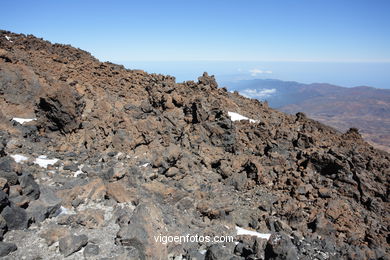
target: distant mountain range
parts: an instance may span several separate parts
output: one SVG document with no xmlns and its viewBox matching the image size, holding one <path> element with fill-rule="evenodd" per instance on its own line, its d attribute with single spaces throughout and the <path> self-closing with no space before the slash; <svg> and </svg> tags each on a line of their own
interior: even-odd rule
<svg viewBox="0 0 390 260">
<path fill-rule="evenodd" d="M 304 112 L 310 117 L 329 125 L 341 131 L 346 131 L 349 127 L 354 127 L 358 128 L 365 139 L 375 146 L 383 150 L 390 151 L 390 90 L 363 86 L 348 88 L 322 83 L 305 84 L 296 82 L 275 80 L 271 79 L 257 79 L 253 80 L 242 80 L 222 83 L 231 91 L 235 90 L 248 97 L 255 98 L 262 100 L 267 100 L 270 106 L 284 112 L 291 113 Z"/>
</svg>

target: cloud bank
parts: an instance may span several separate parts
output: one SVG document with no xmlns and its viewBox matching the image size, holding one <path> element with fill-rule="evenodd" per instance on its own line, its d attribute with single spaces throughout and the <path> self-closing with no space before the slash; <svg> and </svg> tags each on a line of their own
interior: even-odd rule
<svg viewBox="0 0 390 260">
<path fill-rule="evenodd" d="M 262 70 L 254 68 L 254 69 L 249 70 L 249 71 L 251 74 L 251 76 L 257 76 L 261 74 L 270 74 L 274 73 L 270 70 Z"/>
<path fill-rule="evenodd" d="M 250 98 L 254 98 L 262 100 L 266 98 L 271 96 L 272 94 L 276 93 L 276 89 L 274 88 L 270 89 L 247 89 L 240 91 L 241 94 L 246 97 Z"/>
</svg>

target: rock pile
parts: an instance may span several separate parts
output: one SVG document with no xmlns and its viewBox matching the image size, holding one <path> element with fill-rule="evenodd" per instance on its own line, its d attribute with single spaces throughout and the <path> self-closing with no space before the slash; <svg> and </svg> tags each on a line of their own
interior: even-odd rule
<svg viewBox="0 0 390 260">
<path fill-rule="evenodd" d="M 264 103 L 219 88 L 214 78 L 205 73 L 195 82 L 176 83 L 173 77 L 132 70 L 107 62 L 102 63 L 86 52 L 66 45 L 53 44 L 33 36 L 0 31 L 0 211 L 0 255 L 15 259 L 85 258 L 96 259 L 389 259 L 389 195 L 390 155 L 367 144 L 355 129 L 342 133 L 308 118 L 302 112 L 292 116 L 273 110 Z M 235 236 L 235 242 L 157 243 L 156 236 L 186 235 Z M 237 235 L 236 227 L 273 235 L 269 239 L 248 235 Z M 233 113 L 244 116 L 249 120 L 235 120 Z M 14 118 L 34 119 L 27 123 Z"/>
</svg>

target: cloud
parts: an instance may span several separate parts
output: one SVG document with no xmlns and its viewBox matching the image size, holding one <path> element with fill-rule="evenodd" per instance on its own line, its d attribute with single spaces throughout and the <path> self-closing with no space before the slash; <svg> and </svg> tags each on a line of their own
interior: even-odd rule
<svg viewBox="0 0 390 260">
<path fill-rule="evenodd" d="M 276 93 L 276 89 L 274 88 L 272 89 L 247 89 L 240 91 L 241 94 L 246 97 L 250 98 L 254 98 L 259 99 L 261 100 L 271 96 L 272 94 Z"/>
<path fill-rule="evenodd" d="M 249 71 L 251 74 L 251 76 L 256 76 L 260 74 L 270 74 L 274 73 L 270 70 L 262 70 L 254 68 L 254 69 L 249 70 Z"/>
</svg>

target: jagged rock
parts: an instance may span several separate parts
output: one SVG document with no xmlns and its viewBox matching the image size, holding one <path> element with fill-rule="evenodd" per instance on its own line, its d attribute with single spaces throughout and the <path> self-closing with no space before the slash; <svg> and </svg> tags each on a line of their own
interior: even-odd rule
<svg viewBox="0 0 390 260">
<path fill-rule="evenodd" d="M 239 260 L 240 258 L 228 252 L 220 245 L 216 245 L 218 244 L 215 245 L 211 245 L 213 246 L 209 247 L 205 255 L 205 260 L 222 260 L 226 259 L 233 260 Z"/>
<path fill-rule="evenodd" d="M 0 241 L 2 240 L 4 235 L 7 231 L 7 224 L 4 218 L 0 215 Z"/>
<path fill-rule="evenodd" d="M 58 220 L 58 224 L 71 226 L 80 225 L 84 226 L 90 229 L 96 228 L 102 226 L 104 223 L 104 218 L 103 211 L 95 209 L 88 209 L 81 211 L 76 214 L 71 215 L 67 215 L 61 216 Z"/>
<path fill-rule="evenodd" d="M 43 122 L 42 121 L 42 126 L 52 131 L 60 131 L 63 133 L 69 133 L 76 130 L 80 128 L 82 110 L 83 110 L 85 104 L 77 92 L 73 91 L 69 86 L 62 84 L 58 91 L 53 91 L 53 93 L 49 93 L 45 96 L 39 98 L 38 107 L 39 108 L 36 112 Z"/>
<path fill-rule="evenodd" d="M 0 177 L 0 190 L 1 190 L 6 193 L 8 194 L 9 192 L 9 188 L 8 181 L 5 179 Z"/>
<path fill-rule="evenodd" d="M 63 200 L 63 205 L 68 207 L 72 205 L 72 202 L 76 199 L 83 201 L 87 200 L 98 201 L 104 200 L 104 197 L 106 194 L 107 189 L 103 182 L 100 178 L 95 178 L 88 183 L 82 186 L 76 186 L 73 188 L 60 190 L 56 192 L 57 196 Z"/>
<path fill-rule="evenodd" d="M 59 213 L 60 207 L 62 202 L 60 198 L 57 197 L 55 193 L 51 188 L 41 184 L 40 189 L 40 196 L 38 200 L 32 201 L 27 209 L 28 214 L 30 215 L 32 219 L 39 222 L 45 220 L 43 219 L 53 217 L 55 216 Z"/>
<path fill-rule="evenodd" d="M 130 190 L 125 188 L 123 184 L 120 182 L 112 182 L 114 183 L 109 183 L 106 185 L 107 189 L 107 195 L 112 198 L 119 203 L 130 202 L 131 202 L 137 205 L 138 197 L 134 190 Z"/>
<path fill-rule="evenodd" d="M 0 212 L 6 207 L 10 204 L 9 201 L 8 195 L 4 192 L 5 191 L 0 190 Z"/>
<path fill-rule="evenodd" d="M 30 174 L 23 174 L 19 179 L 20 186 L 22 189 L 22 195 L 26 196 L 32 199 L 38 199 L 40 194 L 40 190 L 39 186 L 35 181 L 32 175 Z"/>
<path fill-rule="evenodd" d="M 139 204 L 129 221 L 129 225 L 122 226 L 120 230 L 118 231 L 116 240 L 118 244 L 135 249 L 138 253 L 141 259 L 167 259 L 168 255 L 167 248 L 161 243 L 155 242 L 154 236 L 159 236 L 162 232 L 166 232 L 164 223 L 163 222 L 163 216 L 160 209 L 159 209 L 154 205 L 150 203 L 146 204 Z"/>
<path fill-rule="evenodd" d="M 297 250 L 295 246 L 287 235 L 283 233 L 278 233 L 271 235 L 271 236 L 266 246 L 265 251 L 265 259 L 270 259 L 268 260 L 275 259 L 273 260 L 282 259 L 291 260 L 298 259 L 298 254 Z"/>
<path fill-rule="evenodd" d="M 29 220 L 26 211 L 22 208 L 16 207 L 18 206 L 14 206 L 10 205 L 12 206 L 6 206 L 1 213 L 2 217 L 6 220 L 7 226 L 9 230 L 22 229 L 27 229 Z"/>
<path fill-rule="evenodd" d="M 87 236 L 83 234 L 84 235 L 69 235 L 60 239 L 59 242 L 59 251 L 66 257 L 78 251 L 86 245 L 87 245 L 88 241 L 88 237 Z"/>
<path fill-rule="evenodd" d="M 49 247 L 50 246 L 54 243 L 60 240 L 61 238 L 70 236 L 70 232 L 68 228 L 67 227 L 55 226 L 51 226 L 49 227 L 38 235 L 44 239 L 46 239 L 45 240 Z"/>
<path fill-rule="evenodd" d="M 14 172 L 7 172 L 0 169 L 0 177 L 6 179 L 10 186 L 11 185 L 16 185 L 18 182 L 18 175 Z"/>
<path fill-rule="evenodd" d="M 186 259 L 191 260 L 205 260 L 205 254 L 200 253 L 198 250 L 192 250 L 186 254 Z"/>
<path fill-rule="evenodd" d="M 6 256 L 10 253 L 17 250 L 17 246 L 15 244 L 11 243 L 3 242 L 1 240 L 0 245 L 0 257 L 2 257 Z"/>
<path fill-rule="evenodd" d="M 0 173 L 3 172 L 7 172 L 9 173 L 16 172 L 18 168 L 18 166 L 15 162 L 13 158 L 9 156 L 5 156 L 0 158 Z M 2 175 L 1 177 L 3 177 Z"/>
</svg>

